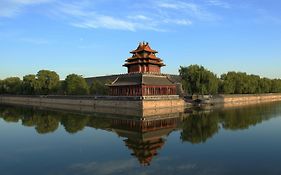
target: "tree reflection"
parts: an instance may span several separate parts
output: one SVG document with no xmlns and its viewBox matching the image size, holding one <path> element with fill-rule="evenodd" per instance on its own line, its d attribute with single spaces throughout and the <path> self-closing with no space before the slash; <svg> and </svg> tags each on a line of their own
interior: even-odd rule
<svg viewBox="0 0 281 175">
<path fill-rule="evenodd" d="M 199 111 L 195 111 L 186 118 L 183 122 L 181 126 L 182 129 L 181 136 L 182 141 L 186 141 L 190 142 L 194 144 L 203 143 L 205 142 L 220 130 L 221 125 L 223 129 L 232 130 L 236 130 L 247 129 L 252 126 L 256 125 L 270 119 L 274 117 L 280 116 L 281 112 L 280 103 L 276 102 L 278 103 L 273 103 L 256 105 L 252 106 L 242 107 L 223 109 L 217 109 L 211 112 Z"/>
<path fill-rule="evenodd" d="M 55 116 L 49 115 L 39 115 L 41 116 L 37 116 L 35 117 L 36 121 L 36 125 L 35 127 L 36 131 L 40 134 L 43 134 L 53 132 L 57 129 L 59 125 L 59 121 Z"/>
<path fill-rule="evenodd" d="M 69 115 L 64 115 L 62 118 L 61 123 L 64 127 L 65 129 L 68 133 L 72 133 L 73 134 L 79 132 L 77 131 L 82 131 L 89 121 L 89 117 L 85 116 L 79 116 L 71 114 L 67 114 Z"/>
<path fill-rule="evenodd" d="M 0 118 L 7 122 L 13 122 L 17 123 L 21 121 L 22 125 L 28 127 L 34 127 L 37 133 L 42 134 L 50 133 L 56 131 L 61 124 L 67 132 L 73 134 L 83 130 L 87 126 L 94 128 L 102 128 L 100 129 L 110 128 L 111 124 L 108 119 L 104 119 L 100 117 L 89 116 L 80 114 L 76 114 L 64 112 L 49 111 L 43 110 L 39 110 L 35 108 L 14 107 L 10 106 L 0 106 Z"/>
<path fill-rule="evenodd" d="M 173 117 L 163 118 L 158 117 L 153 120 L 139 120 L 125 119 L 124 116 L 118 118 L 114 115 L 96 113 L 87 115 L 65 112 L 39 110 L 35 108 L 29 108 L 5 106 L 0 106 L 0 118 L 7 122 L 13 122 L 20 123 L 24 126 L 29 127 L 34 127 L 36 132 L 40 134 L 45 134 L 54 132 L 58 129 L 60 125 L 63 126 L 66 132 L 73 134 L 83 130 L 86 127 L 101 129 L 113 132 L 122 137 L 125 144 L 131 152 L 132 156 L 136 157 L 141 165 L 150 165 L 154 157 L 157 156 L 164 144 L 168 135 L 175 130 L 181 130 L 180 139 L 184 142 L 189 142 L 193 144 L 198 144 L 206 142 L 222 129 L 233 130 L 238 130 L 245 129 L 258 124 L 273 117 L 280 116 L 281 112 L 280 102 L 260 105 L 228 109 L 217 109 L 212 111 L 196 110 L 190 110 L 185 114 L 178 114 Z"/>
<path fill-rule="evenodd" d="M 20 115 L 17 114 L 19 113 L 18 110 L 9 110 L 4 108 L 4 109 L 1 110 L 1 118 L 7 122 L 13 122 L 17 123 L 20 119 L 21 118 Z"/>
<path fill-rule="evenodd" d="M 99 114 L 86 115 L 64 112 L 39 110 L 35 108 L 30 108 L 6 106 L 0 106 L 0 118 L 7 122 L 21 122 L 22 126 L 33 127 L 40 134 L 50 133 L 56 131 L 61 124 L 67 132 L 73 134 L 83 130 L 85 127 L 96 128 L 107 130 L 112 130 L 117 127 L 117 128 L 130 131 L 129 130 L 142 134 L 143 129 L 147 129 L 146 132 L 151 132 L 148 130 L 173 128 L 181 130 L 181 140 L 185 142 L 189 142 L 194 144 L 203 143 L 214 136 L 221 128 L 231 130 L 245 129 L 258 124 L 273 117 L 280 115 L 281 113 L 280 103 L 268 103 L 270 104 L 254 105 L 256 106 L 234 108 L 230 109 L 220 109 L 209 112 L 198 110 L 194 110 L 187 114 L 181 115 L 185 119 L 175 123 L 173 120 L 160 120 L 149 122 L 147 126 L 143 125 L 139 126 L 140 123 L 131 125 L 126 124 L 131 123 L 126 120 L 116 118 L 116 116 L 111 115 Z"/>
<path fill-rule="evenodd" d="M 181 137 L 182 141 L 186 141 L 190 142 L 194 144 L 203 143 L 209 138 L 211 138 L 214 134 L 218 132 L 219 128 L 218 121 L 219 123 L 219 116 L 215 113 L 206 113 L 201 111 L 196 111 L 189 116 L 188 116 L 186 120 L 182 123 L 181 127 L 182 127 Z"/>
<path fill-rule="evenodd" d="M 271 103 L 269 104 L 265 104 L 256 106 L 252 106 L 236 108 L 232 109 L 224 110 L 220 111 L 219 116 L 220 116 L 220 120 L 224 129 L 236 130 L 243 129 L 247 129 L 251 126 L 255 126 L 255 125 L 267 120 L 268 120 L 281 114 L 281 108 L 277 106 L 280 106 L 280 103 Z"/>
</svg>

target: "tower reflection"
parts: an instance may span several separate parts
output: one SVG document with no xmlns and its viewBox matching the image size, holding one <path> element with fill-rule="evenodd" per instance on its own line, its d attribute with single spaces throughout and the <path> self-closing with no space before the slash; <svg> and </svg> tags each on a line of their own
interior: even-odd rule
<svg viewBox="0 0 281 175">
<path fill-rule="evenodd" d="M 95 113 L 84 113 L 64 111 L 53 111 L 29 107 L 29 108 L 18 106 L 0 106 L 0 119 L 5 122 L 10 123 L 20 123 L 26 127 L 33 127 L 38 134 L 44 134 L 56 132 L 59 128 L 63 127 L 66 132 L 70 134 L 74 134 L 78 132 L 83 132 L 84 128 L 93 128 L 115 133 L 117 136 L 121 137 L 126 147 L 131 151 L 131 155 L 136 157 L 140 164 L 146 166 L 150 165 L 157 155 L 159 156 L 164 145 L 170 134 L 175 131 L 179 131 L 179 136 L 182 142 L 189 144 L 203 144 L 212 138 L 216 134 L 222 130 L 244 130 L 277 116 L 281 115 L 280 103 L 272 103 L 245 107 L 210 110 L 200 110 L 190 109 L 183 112 L 175 112 L 165 113 L 161 111 L 162 114 L 152 115 L 144 119 L 130 115 Z M 149 114 L 155 114 L 158 112 L 150 111 Z"/>
<path fill-rule="evenodd" d="M 158 151 L 162 148 L 166 140 L 166 137 L 173 131 L 178 129 L 180 125 L 184 118 L 185 117 L 175 116 L 174 118 L 158 119 L 148 121 L 124 120 L 119 120 L 117 119 L 112 121 L 112 131 L 116 133 L 119 136 L 124 138 L 125 145 L 132 151 L 132 155 L 136 157 L 141 165 L 148 166 L 151 162 L 154 156 L 156 156 Z"/>
</svg>

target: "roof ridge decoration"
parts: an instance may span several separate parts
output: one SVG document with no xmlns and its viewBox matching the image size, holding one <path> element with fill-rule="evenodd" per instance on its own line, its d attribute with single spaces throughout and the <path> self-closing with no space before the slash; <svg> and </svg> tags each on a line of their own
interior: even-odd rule
<svg viewBox="0 0 281 175">
<path fill-rule="evenodd" d="M 119 76 L 111 83 L 112 84 L 113 84 L 117 82 L 119 78 Z"/>
<path fill-rule="evenodd" d="M 152 53 L 159 53 L 155 50 L 151 49 L 148 42 L 140 42 L 137 48 L 137 49 L 134 50 L 129 53 L 133 53 L 131 54 L 136 53 L 144 50 Z"/>
</svg>

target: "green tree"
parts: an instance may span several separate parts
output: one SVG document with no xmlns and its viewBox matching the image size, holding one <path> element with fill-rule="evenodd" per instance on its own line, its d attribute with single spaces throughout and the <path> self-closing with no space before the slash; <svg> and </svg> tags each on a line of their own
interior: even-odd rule
<svg viewBox="0 0 281 175">
<path fill-rule="evenodd" d="M 247 88 L 246 93 L 251 94 L 261 93 L 262 90 L 260 86 L 259 87 L 260 77 L 256 75 L 249 75 L 247 78 Z"/>
<path fill-rule="evenodd" d="M 228 72 L 227 74 L 223 74 L 221 77 L 220 93 L 229 94 L 250 94 L 267 93 L 271 93 L 269 92 L 276 93 L 281 92 L 281 80 L 277 79 L 271 80 L 267 78 L 260 78 L 260 76 L 256 75 L 249 75 L 245 73 L 239 72 Z"/>
<path fill-rule="evenodd" d="M 215 74 L 201 66 L 197 65 L 192 65 L 188 67 L 180 67 L 179 72 L 182 79 L 182 84 L 184 89 L 186 93 L 193 94 L 216 94 L 218 91 L 218 85 L 219 81 Z"/>
<path fill-rule="evenodd" d="M 235 76 L 234 74 L 236 73 L 232 72 L 228 72 L 227 74 L 222 74 L 221 77 L 222 82 L 221 85 L 222 89 L 221 87 L 221 91 L 220 93 L 230 94 L 234 94 L 235 92 Z"/>
<path fill-rule="evenodd" d="M 0 80 L 0 94 L 3 94 L 4 92 L 4 81 L 2 80 Z"/>
<path fill-rule="evenodd" d="M 87 84 L 87 83 L 83 77 L 75 74 L 71 74 L 67 76 L 64 82 L 64 89 L 66 93 L 66 94 L 71 95 L 84 95 L 89 94 L 89 88 Z"/>
<path fill-rule="evenodd" d="M 36 77 L 36 75 L 30 74 L 31 75 L 27 75 L 23 77 L 22 90 L 24 95 L 25 94 L 32 95 L 38 93 L 38 92 L 40 89 L 40 85 Z"/>
<path fill-rule="evenodd" d="M 21 93 L 21 89 L 22 81 L 21 82 L 20 78 L 16 77 L 10 77 L 5 79 L 4 79 L 2 83 L 2 90 L 4 93 L 13 94 L 19 94 Z"/>
<path fill-rule="evenodd" d="M 271 92 L 274 93 L 281 93 L 281 80 L 279 79 L 273 79 L 271 82 Z"/>
<path fill-rule="evenodd" d="M 90 93 L 94 95 L 107 95 L 109 91 L 109 89 L 107 85 L 105 85 L 107 84 L 103 82 L 98 80 L 94 80 L 90 88 Z"/>
<path fill-rule="evenodd" d="M 40 70 L 37 74 L 37 79 L 39 83 L 40 91 L 41 94 L 52 94 L 57 92 L 60 86 L 60 83 L 59 76 L 56 72 L 48 70 Z"/>
<path fill-rule="evenodd" d="M 233 93 L 238 94 L 246 94 L 248 84 L 247 86 L 247 74 L 242 72 L 239 72 L 234 74 L 235 92 Z"/>
<path fill-rule="evenodd" d="M 219 93 L 230 94 L 253 94 L 257 93 L 261 91 L 261 89 L 259 85 L 260 79 L 260 77 L 256 75 L 247 75 L 246 73 L 240 72 L 229 72 L 226 74 L 224 74 L 221 76 L 222 84 L 221 92 Z"/>
<path fill-rule="evenodd" d="M 261 80 L 260 78 L 259 85 L 261 94 L 262 93 L 267 93 L 271 92 L 271 80 L 267 78 L 262 78 Z"/>
</svg>

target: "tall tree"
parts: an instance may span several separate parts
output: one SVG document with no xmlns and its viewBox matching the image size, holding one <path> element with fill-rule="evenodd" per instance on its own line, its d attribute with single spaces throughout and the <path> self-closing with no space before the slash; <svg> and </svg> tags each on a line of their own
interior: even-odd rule
<svg viewBox="0 0 281 175">
<path fill-rule="evenodd" d="M 56 72 L 48 70 L 40 70 L 37 74 L 37 78 L 39 83 L 40 89 L 40 93 L 43 94 L 52 94 L 56 92 L 59 88 L 60 83 L 59 79 L 59 75 Z"/>
<path fill-rule="evenodd" d="M 239 72 L 229 72 L 226 74 L 222 74 L 221 79 L 222 83 L 221 84 L 220 93 L 229 94 L 251 94 L 266 93 L 270 93 L 270 92 L 274 93 L 281 92 L 281 81 L 277 79 L 273 80 L 271 80 L 267 78 L 260 78 L 260 76 L 254 75 L 249 75 L 245 73 Z"/>
<path fill-rule="evenodd" d="M 106 87 L 106 83 L 98 80 L 94 80 L 90 88 L 90 93 L 94 95 L 107 95 L 109 91 L 109 89 L 107 85 Z"/>
<path fill-rule="evenodd" d="M 271 81 L 271 92 L 276 93 L 281 93 L 281 80 L 279 79 L 275 79 Z"/>
<path fill-rule="evenodd" d="M 234 94 L 235 92 L 235 83 L 236 85 L 235 77 L 235 73 L 233 72 L 229 72 L 226 74 L 222 74 L 221 77 L 222 82 L 221 85 L 222 88 L 220 89 L 223 90 L 219 93 L 231 94 Z"/>
<path fill-rule="evenodd" d="M 4 92 L 4 84 L 3 80 L 0 80 L 0 94 L 3 94 Z"/>
<path fill-rule="evenodd" d="M 201 66 L 197 65 L 192 65 L 188 67 L 180 67 L 179 72 L 182 79 L 182 84 L 184 89 L 186 93 L 191 94 L 216 94 L 218 91 L 218 83 L 219 83 L 218 79 L 215 74 Z"/>
<path fill-rule="evenodd" d="M 13 94 L 20 94 L 21 92 L 21 88 L 22 82 L 19 77 L 10 77 L 3 80 L 3 85 L 2 85 L 4 93 Z"/>
<path fill-rule="evenodd" d="M 71 74 L 67 76 L 64 82 L 64 89 L 66 93 L 66 94 L 71 95 L 84 95 L 89 94 L 89 88 L 87 84 L 87 83 L 83 77 L 75 74 Z"/>
<path fill-rule="evenodd" d="M 37 81 L 36 75 L 31 74 L 29 75 L 25 75 L 23 78 L 22 88 L 23 94 L 33 95 L 37 93 L 40 89 L 40 85 L 38 79 Z"/>
<path fill-rule="evenodd" d="M 256 91 L 257 90 L 259 77 L 257 77 L 253 75 L 250 76 L 245 73 L 239 72 L 228 72 L 227 74 L 223 74 L 221 77 L 223 89 L 222 87 L 222 93 L 229 94 L 238 94 L 255 93 Z"/>
<path fill-rule="evenodd" d="M 259 85 L 260 93 L 267 93 L 271 92 L 271 80 L 267 78 L 262 78 L 261 80 L 260 78 Z"/>
</svg>

